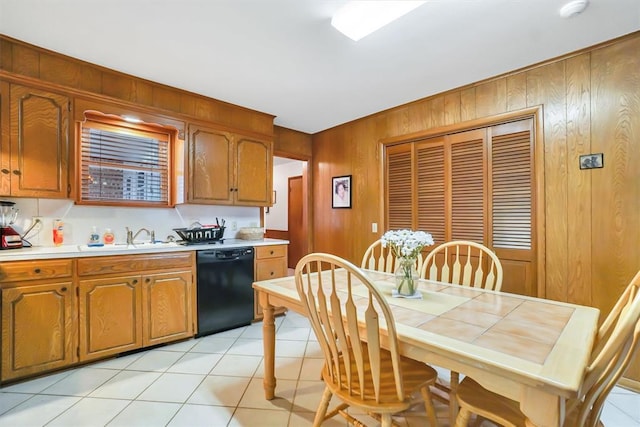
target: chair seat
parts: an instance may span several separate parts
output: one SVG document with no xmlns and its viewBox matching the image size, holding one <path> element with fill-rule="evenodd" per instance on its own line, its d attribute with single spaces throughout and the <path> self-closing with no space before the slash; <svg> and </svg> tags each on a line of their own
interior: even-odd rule
<svg viewBox="0 0 640 427">
<path fill-rule="evenodd" d="M 398 412 L 408 408 L 412 405 L 411 396 L 423 387 L 435 384 L 437 373 L 435 369 L 421 362 L 402 357 L 400 358 L 405 397 L 405 402 L 398 402 L 390 353 L 381 349 L 381 371 L 382 375 L 380 387 L 380 400 L 376 401 L 373 389 L 365 387 L 364 396 L 360 396 L 359 385 L 353 384 L 350 393 L 347 386 L 342 389 L 334 385 L 338 381 L 328 381 L 332 378 L 325 364 L 322 372 L 323 378 L 333 393 L 348 404 L 353 404 L 374 412 Z M 366 384 L 371 384 L 371 370 L 368 362 L 364 369 Z M 346 385 L 347 378 L 346 374 L 342 373 L 342 382 Z M 351 368 L 356 373 L 356 365 L 352 361 Z M 366 345 L 363 346 L 366 352 Z"/>
<path fill-rule="evenodd" d="M 459 384 L 457 391 L 457 399 L 462 411 L 466 409 L 485 418 L 500 424 L 506 427 L 520 427 L 525 426 L 525 417 L 520 410 L 518 402 L 512 400 L 492 392 L 486 389 L 469 377 L 465 377 L 463 381 Z"/>
</svg>

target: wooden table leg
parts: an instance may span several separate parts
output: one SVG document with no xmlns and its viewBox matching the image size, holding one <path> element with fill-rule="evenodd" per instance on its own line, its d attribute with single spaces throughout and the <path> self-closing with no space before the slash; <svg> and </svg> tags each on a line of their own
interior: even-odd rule
<svg viewBox="0 0 640 427">
<path fill-rule="evenodd" d="M 275 396 L 276 379 L 275 376 L 275 332 L 274 307 L 269 303 L 267 294 L 260 292 L 259 299 L 263 312 L 263 335 L 264 357 L 264 375 L 263 384 L 265 392 L 265 399 L 272 400 Z"/>
</svg>

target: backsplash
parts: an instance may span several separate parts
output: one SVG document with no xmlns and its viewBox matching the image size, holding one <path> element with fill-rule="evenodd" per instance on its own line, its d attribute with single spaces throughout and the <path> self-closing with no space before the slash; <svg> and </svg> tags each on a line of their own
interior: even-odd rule
<svg viewBox="0 0 640 427">
<path fill-rule="evenodd" d="M 126 240 L 126 226 L 135 232 L 144 227 L 155 232 L 156 240 L 166 240 L 168 236 L 174 236 L 176 240 L 180 239 L 172 229 L 188 227 L 196 220 L 203 225 L 215 224 L 216 217 L 226 219 L 225 238 L 235 238 L 238 230 L 242 227 L 253 227 L 260 226 L 260 208 L 252 207 L 197 205 L 181 205 L 171 208 L 110 207 L 75 205 L 73 201 L 56 199 L 12 198 L 0 198 L 1 199 L 15 202 L 20 213 L 14 227 L 20 234 L 30 226 L 34 217 L 40 217 L 43 222 L 42 226 L 38 225 L 24 238 L 34 246 L 53 246 L 52 231 L 54 219 L 61 219 L 64 224 L 64 244 L 86 244 L 94 226 L 101 237 L 107 227 L 115 234 L 115 241 L 123 244 Z M 138 239 L 146 239 L 146 233 L 141 233 Z"/>
</svg>

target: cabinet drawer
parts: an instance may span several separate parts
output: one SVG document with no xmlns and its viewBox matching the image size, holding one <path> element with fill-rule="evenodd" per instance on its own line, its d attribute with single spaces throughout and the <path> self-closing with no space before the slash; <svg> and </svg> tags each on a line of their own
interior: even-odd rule
<svg viewBox="0 0 640 427">
<path fill-rule="evenodd" d="M 256 259 L 265 259 L 282 257 L 286 257 L 287 253 L 287 245 L 273 245 L 271 246 L 257 246 L 256 248 L 255 255 Z"/>
<path fill-rule="evenodd" d="M 34 280 L 67 277 L 71 277 L 73 270 L 73 259 L 57 259 L 55 260 L 41 260 L 27 261 L 3 262 L 0 266 L 0 282 L 8 282 Z"/>
<path fill-rule="evenodd" d="M 175 252 L 156 254 L 124 255 L 118 256 L 109 256 L 78 259 L 78 275 L 85 276 L 118 273 L 139 273 L 140 271 L 149 270 L 168 269 L 180 267 L 192 268 L 195 264 L 194 252 Z"/>
<path fill-rule="evenodd" d="M 287 275 L 287 267 L 286 258 L 277 258 L 275 259 L 269 259 L 256 262 L 255 278 L 257 281 L 283 277 Z"/>
</svg>

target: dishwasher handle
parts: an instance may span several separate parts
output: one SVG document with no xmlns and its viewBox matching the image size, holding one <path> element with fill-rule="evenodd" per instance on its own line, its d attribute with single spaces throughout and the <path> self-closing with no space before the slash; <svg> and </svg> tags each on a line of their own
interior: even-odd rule
<svg viewBox="0 0 640 427">
<path fill-rule="evenodd" d="M 241 257 L 246 258 L 249 256 L 253 257 L 253 251 L 252 247 L 247 249 L 218 250 L 214 251 L 202 251 L 198 253 L 198 258 L 204 260 L 202 261 L 219 262 L 232 261 L 240 259 Z"/>
</svg>

